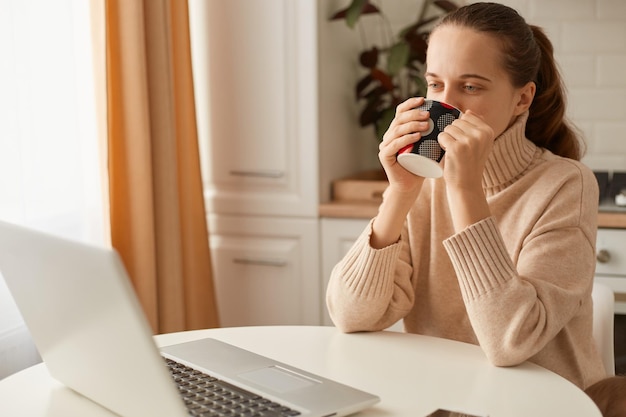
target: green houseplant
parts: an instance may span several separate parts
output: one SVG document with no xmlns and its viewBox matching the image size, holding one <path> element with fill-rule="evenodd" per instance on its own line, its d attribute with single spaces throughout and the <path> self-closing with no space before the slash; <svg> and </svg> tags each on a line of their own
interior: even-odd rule
<svg viewBox="0 0 626 417">
<path fill-rule="evenodd" d="M 387 36 L 381 45 L 368 46 L 360 52 L 359 63 L 364 69 L 365 75 L 358 80 L 355 87 L 356 100 L 363 103 L 358 122 L 362 127 L 373 126 L 380 140 L 394 116 L 396 106 L 411 96 L 425 95 L 427 87 L 424 77 L 427 43 L 427 39 L 434 23 L 446 14 L 459 8 L 452 0 L 421 0 L 416 19 L 394 36 Z M 348 7 L 337 12 L 332 16 L 330 20 L 343 20 L 351 28 L 355 28 L 362 16 L 370 14 L 378 16 L 384 24 L 388 24 L 388 20 L 380 7 L 367 0 L 352 0 Z"/>
</svg>

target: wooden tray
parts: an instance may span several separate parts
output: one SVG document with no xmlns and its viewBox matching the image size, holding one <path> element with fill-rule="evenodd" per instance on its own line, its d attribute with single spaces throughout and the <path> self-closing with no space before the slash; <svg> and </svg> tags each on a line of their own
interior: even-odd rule
<svg viewBox="0 0 626 417">
<path fill-rule="evenodd" d="M 338 179 L 333 182 L 333 201 L 351 201 L 378 202 L 382 201 L 382 194 L 389 184 L 383 170 L 373 170 L 359 173 L 349 177 Z"/>
</svg>

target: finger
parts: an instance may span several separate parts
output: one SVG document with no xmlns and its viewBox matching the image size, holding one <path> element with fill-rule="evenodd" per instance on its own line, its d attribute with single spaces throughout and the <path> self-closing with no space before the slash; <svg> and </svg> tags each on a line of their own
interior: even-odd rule
<svg viewBox="0 0 626 417">
<path fill-rule="evenodd" d="M 420 113 L 424 113 L 421 111 L 415 109 L 420 106 L 424 103 L 424 97 L 413 97 L 408 99 L 396 106 L 394 119 L 391 124 L 405 122 L 412 119 L 419 119 L 423 120 L 428 117 L 428 113 L 426 113 L 425 118 L 422 114 L 420 118 Z"/>
<path fill-rule="evenodd" d="M 463 121 L 457 120 L 456 122 L 445 127 L 443 133 L 445 133 L 454 140 L 460 142 L 465 142 L 471 140 L 472 134 L 475 129 L 471 124 Z"/>
<path fill-rule="evenodd" d="M 493 129 L 483 119 L 483 118 L 475 113 L 468 111 L 467 116 L 462 119 L 459 119 L 454 122 L 449 133 L 454 136 L 462 134 L 465 136 L 461 137 L 457 137 L 458 140 L 477 140 L 489 142 L 495 140 L 495 134 Z M 455 133 L 455 128 L 461 129 L 461 133 Z"/>
<path fill-rule="evenodd" d="M 381 144 L 387 144 L 397 139 L 407 135 L 412 135 L 415 133 L 422 132 L 428 130 L 429 126 L 428 122 L 411 120 L 404 123 L 398 123 L 392 126 L 390 126 L 386 133 L 383 135 L 383 139 Z"/>
<path fill-rule="evenodd" d="M 469 124 L 475 128 L 482 131 L 488 133 L 492 130 L 491 126 L 486 123 L 482 116 L 470 110 L 468 110 L 457 120 L 461 120 Z"/>
<path fill-rule="evenodd" d="M 424 103 L 424 98 L 422 97 L 411 97 L 398 105 L 396 108 L 396 114 L 398 114 L 398 112 L 403 112 L 414 108 L 420 106 Z"/>
<path fill-rule="evenodd" d="M 446 151 L 451 147 L 455 140 L 453 136 L 448 133 L 444 131 L 445 132 L 440 132 L 438 136 L 437 137 L 438 142 L 441 148 L 445 151 Z"/>
<path fill-rule="evenodd" d="M 463 119 L 467 120 L 476 119 L 482 120 L 482 118 L 479 114 L 474 111 L 471 110 L 471 109 L 467 109 L 462 112 L 461 113 L 457 120 L 461 120 Z"/>
<path fill-rule="evenodd" d="M 399 128 L 404 125 L 413 123 L 418 122 L 426 122 L 430 115 L 428 111 L 424 111 L 415 109 L 411 109 L 400 113 L 395 116 L 390 125 L 388 130 Z M 428 126 L 428 124 L 424 125 L 420 125 L 413 124 L 413 125 L 404 127 L 411 131 L 420 130 L 424 130 L 422 126 Z M 404 130 L 401 132 L 406 133 Z"/>
<path fill-rule="evenodd" d="M 382 142 L 379 146 L 379 150 L 387 155 L 395 155 L 402 149 L 419 141 L 421 137 L 421 133 L 417 132 L 413 132 L 397 137 L 393 140 L 390 140 L 386 142 Z"/>
</svg>

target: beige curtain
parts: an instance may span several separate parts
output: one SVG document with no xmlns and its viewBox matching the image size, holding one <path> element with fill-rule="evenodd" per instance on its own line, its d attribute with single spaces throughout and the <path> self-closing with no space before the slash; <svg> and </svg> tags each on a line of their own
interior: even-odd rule
<svg viewBox="0 0 626 417">
<path fill-rule="evenodd" d="M 162 333 L 219 326 L 218 322 L 200 170 L 192 78 L 187 0 L 106 0 L 105 12 L 106 30 L 106 72 L 109 190 L 111 243 L 119 252 L 128 270 L 139 298 L 155 333 Z"/>
</svg>

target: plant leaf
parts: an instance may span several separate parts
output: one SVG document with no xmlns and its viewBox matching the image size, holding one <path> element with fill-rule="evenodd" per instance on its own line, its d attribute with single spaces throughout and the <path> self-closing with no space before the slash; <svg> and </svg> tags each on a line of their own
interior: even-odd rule
<svg viewBox="0 0 626 417">
<path fill-rule="evenodd" d="M 380 13 L 380 11 L 377 7 L 372 4 L 368 3 L 364 5 L 363 9 L 361 11 L 360 15 L 367 14 L 371 14 Z M 352 5 L 348 7 L 337 12 L 333 14 L 329 20 L 335 20 L 346 19 L 349 10 Z"/>
<path fill-rule="evenodd" d="M 410 60 L 417 60 L 422 63 L 425 63 L 428 45 L 426 41 L 422 35 L 418 35 L 411 38 L 409 42 L 410 49 L 411 55 Z"/>
<path fill-rule="evenodd" d="M 401 69 L 405 66 L 408 61 L 410 52 L 410 46 L 405 42 L 398 42 L 390 48 L 388 60 L 388 72 L 393 76 L 398 74 Z"/>
<path fill-rule="evenodd" d="M 357 100 L 364 97 L 365 96 L 364 92 L 369 86 L 373 84 L 375 80 L 373 78 L 371 75 L 372 74 L 368 74 L 360 80 L 358 82 L 355 89 L 356 97 Z"/>
<path fill-rule="evenodd" d="M 378 62 L 379 52 L 378 48 L 374 47 L 372 49 L 363 51 L 360 55 L 359 60 L 362 66 L 370 69 L 376 66 Z"/>
<path fill-rule="evenodd" d="M 416 91 L 413 93 L 416 97 L 417 96 L 425 97 L 427 93 L 427 89 L 428 87 L 425 79 L 420 75 L 421 76 L 416 76 L 412 78 L 413 82 L 416 87 Z"/>
<path fill-rule="evenodd" d="M 369 0 L 352 0 L 352 2 L 348 8 L 346 15 L 346 23 L 350 28 L 354 28 L 359 18 L 363 12 L 365 8 L 369 3 Z"/>
<path fill-rule="evenodd" d="M 384 134 L 388 129 L 395 115 L 395 107 L 388 107 L 381 112 L 379 117 L 375 123 L 376 135 L 381 142 Z"/>
<path fill-rule="evenodd" d="M 380 103 L 384 102 L 383 101 L 383 96 L 389 92 L 383 87 L 379 85 L 379 86 L 376 87 L 372 89 L 362 96 L 365 98 L 370 102 L 374 101 Z"/>
<path fill-rule="evenodd" d="M 380 113 L 378 109 L 381 104 L 380 95 L 378 95 L 369 100 L 368 101 L 363 109 L 360 114 L 359 121 L 360 126 L 364 127 L 370 124 L 375 124 L 380 117 Z"/>
<path fill-rule="evenodd" d="M 388 91 L 392 91 L 395 88 L 392 77 L 383 71 L 377 68 L 372 68 L 371 72 L 371 76 L 375 79 L 379 81 L 384 88 Z"/>
</svg>

